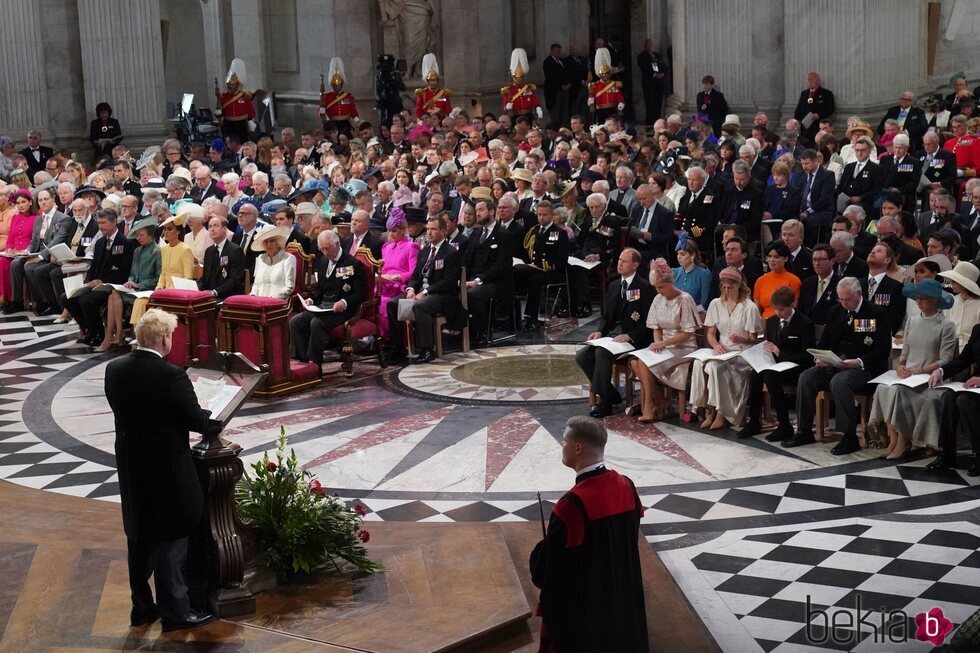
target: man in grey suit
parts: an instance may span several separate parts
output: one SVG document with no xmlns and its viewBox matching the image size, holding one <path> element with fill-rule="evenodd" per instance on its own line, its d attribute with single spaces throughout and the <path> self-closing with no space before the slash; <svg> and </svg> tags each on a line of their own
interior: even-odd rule
<svg viewBox="0 0 980 653">
<path fill-rule="evenodd" d="M 628 214 L 633 210 L 637 203 L 636 193 L 632 186 L 634 181 L 635 175 L 632 169 L 627 165 L 620 165 L 615 170 L 615 177 L 616 189 L 610 192 L 609 197 L 623 205 L 626 209 Z"/>
<path fill-rule="evenodd" d="M 28 248 L 29 252 L 38 252 L 37 256 L 13 259 L 11 267 L 13 301 L 7 305 L 10 313 L 23 309 L 23 286 L 25 278 L 25 269 L 37 265 L 47 263 L 51 257 L 48 248 L 58 243 L 66 242 L 73 220 L 64 213 L 58 210 L 54 191 L 50 189 L 41 189 L 36 195 L 41 215 L 34 223 L 32 238 Z M 52 314 L 58 311 L 57 307 L 39 303 L 35 310 L 39 316 Z"/>
</svg>

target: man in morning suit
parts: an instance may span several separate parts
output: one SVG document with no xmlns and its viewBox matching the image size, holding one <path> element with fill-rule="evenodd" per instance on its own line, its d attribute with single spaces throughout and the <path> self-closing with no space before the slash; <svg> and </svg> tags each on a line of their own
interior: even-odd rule
<svg viewBox="0 0 980 653">
<path fill-rule="evenodd" d="M 318 283 L 313 297 L 305 300 L 305 304 L 325 310 L 316 312 L 306 310 L 290 319 L 290 340 L 295 358 L 304 362 L 313 362 L 322 366 L 324 350 L 332 330 L 352 317 L 357 311 L 367 292 L 360 262 L 342 249 L 340 240 L 335 231 L 327 230 L 318 234 L 318 246 L 323 255 L 314 262 Z"/>
<path fill-rule="evenodd" d="M 812 252 L 811 259 L 814 274 L 802 280 L 799 300 L 796 309 L 816 325 L 822 326 L 826 324 L 830 308 L 837 304 L 836 286 L 840 278 L 834 271 L 834 249 L 826 244 L 818 244 Z"/>
<path fill-rule="evenodd" d="M 184 573 L 189 536 L 198 531 L 203 510 L 203 495 L 188 443 L 191 430 L 211 439 L 221 431 L 221 424 L 209 419 L 210 412 L 201 408 L 189 378 L 184 370 L 167 362 L 177 317 L 153 307 L 145 313 L 135 327 L 137 349 L 110 362 L 106 369 L 104 387 L 106 396 L 114 415 L 116 465 L 118 473 L 123 525 L 127 539 L 129 579 L 132 603 L 130 622 L 132 627 L 147 626 L 162 617 L 163 632 L 206 625 L 213 620 L 213 615 L 191 610 Z M 151 573 L 154 577 L 156 591 L 155 602 L 148 583 Z"/>
<path fill-rule="evenodd" d="M 398 317 L 398 304 L 401 299 L 414 299 L 413 311 L 415 324 L 415 338 L 419 353 L 413 363 L 427 363 L 435 358 L 433 351 L 433 321 L 438 314 L 447 314 L 459 305 L 459 281 L 461 265 L 460 253 L 446 239 L 447 226 L 445 217 L 434 217 L 427 220 L 426 225 L 428 243 L 418 254 L 413 274 L 407 283 L 405 292 L 390 299 L 386 307 L 389 330 L 393 344 L 391 355 L 392 362 L 398 363 L 405 358 L 405 345 L 404 328 Z"/>
<path fill-rule="evenodd" d="M 240 247 L 228 239 L 227 220 L 219 216 L 213 216 L 208 223 L 208 231 L 213 244 L 206 249 L 203 265 L 203 273 L 198 282 L 199 290 L 210 291 L 219 302 L 230 296 L 244 293 L 245 256 Z"/>
<path fill-rule="evenodd" d="M 98 228 L 103 237 L 96 241 L 93 260 L 91 266 L 86 272 L 84 286 L 90 289 L 70 298 L 63 294 L 60 296 L 62 308 L 68 310 L 76 321 L 85 335 L 76 342 L 94 347 L 100 344 L 103 338 L 103 326 L 100 309 L 108 303 L 109 292 L 90 290 L 103 284 L 124 284 L 128 279 L 132 264 L 133 253 L 136 247 L 136 241 L 123 236 L 117 225 L 118 214 L 112 209 L 102 209 L 96 213 Z"/>
<path fill-rule="evenodd" d="M 5 311 L 13 312 L 23 309 L 23 286 L 28 270 L 36 266 L 49 265 L 50 253 L 48 248 L 59 243 L 65 243 L 75 223 L 70 217 L 58 210 L 54 192 L 48 188 L 37 192 L 36 196 L 41 217 L 35 220 L 28 251 L 39 255 L 28 258 L 18 258 L 11 261 L 12 301 L 4 306 Z M 38 316 L 53 314 L 57 307 L 46 303 L 44 294 L 35 295 L 37 302 L 35 311 Z"/>
<path fill-rule="evenodd" d="M 741 439 L 761 434 L 762 384 L 769 390 L 772 403 L 777 413 L 778 428 L 765 437 L 767 441 L 774 442 L 792 439 L 794 433 L 789 416 L 789 404 L 782 389 L 784 385 L 795 385 L 800 374 L 813 365 L 813 357 L 805 350 L 815 346 L 814 324 L 801 312 L 795 309 L 795 296 L 791 288 L 782 285 L 773 292 L 770 302 L 777 313 L 766 320 L 764 349 L 774 356 L 777 363 L 794 362 L 798 366 L 781 372 L 770 370 L 750 374 L 750 389 L 748 413 L 750 423 L 738 434 Z"/>
<path fill-rule="evenodd" d="M 619 328 L 620 333 L 613 338 L 618 342 L 630 343 L 635 349 L 646 347 L 650 344 L 652 333 L 645 323 L 653 298 L 654 292 L 647 280 L 638 271 L 642 258 L 635 249 L 627 248 L 621 252 L 617 261 L 617 273 L 621 276 L 608 284 L 600 330 L 589 334 L 588 341 L 608 336 Z M 592 390 L 598 397 L 598 401 L 588 415 L 599 418 L 611 415 L 613 406 L 621 402 L 621 397 L 611 382 L 612 366 L 616 356 L 604 348 L 586 345 L 576 353 L 576 362 L 590 380 Z"/>
<path fill-rule="evenodd" d="M 832 221 L 835 214 L 836 184 L 834 173 L 820 166 L 817 161 L 817 151 L 808 148 L 801 154 L 801 166 L 804 174 L 800 182 L 801 190 L 799 217 L 805 227 L 805 241 L 812 245 L 818 241 L 821 235 L 828 239 Z"/>
<path fill-rule="evenodd" d="M 475 342 L 482 342 L 488 337 L 489 305 L 491 299 L 499 303 L 501 314 L 510 314 L 508 302 L 513 301 L 513 258 L 516 252 L 510 232 L 497 222 L 491 201 L 481 200 L 476 203 L 476 217 L 479 228 L 472 233 L 464 261 L 467 274 L 466 282 L 471 331 Z M 515 201 L 507 208 L 516 208 Z"/>
<path fill-rule="evenodd" d="M 925 468 L 934 472 L 955 467 L 957 434 L 961 422 L 965 433 L 969 435 L 975 458 L 967 473 L 972 477 L 980 476 L 980 395 L 967 392 L 944 391 L 941 401 L 941 414 L 942 424 L 940 438 L 941 454 Z M 980 325 L 975 325 L 966 345 L 956 358 L 946 365 L 934 371 L 931 376 L 929 386 L 933 387 L 969 369 L 973 368 L 973 375 L 963 383 L 966 388 L 980 388 L 980 346 Z"/>
<path fill-rule="evenodd" d="M 544 539 L 535 546 L 529 560 L 532 582 L 540 589 L 541 651 L 608 651 L 646 653 L 649 648 L 643 585 L 638 545 L 640 520 L 644 511 L 632 480 L 606 467 L 603 460 L 608 434 L 601 421 L 577 415 L 567 421 L 561 444 L 563 464 L 576 471 L 576 484 L 555 504 Z"/>
<path fill-rule="evenodd" d="M 561 227 L 554 223 L 554 206 L 550 201 L 542 200 L 537 206 L 537 226 L 528 231 L 524 241 L 524 246 L 528 251 L 530 264 L 541 269 L 525 268 L 515 271 L 515 277 L 520 275 L 527 290 L 527 298 L 524 310 L 524 331 L 534 331 L 541 327 L 538 318 L 541 291 L 543 287 L 549 284 L 566 284 L 566 269 L 569 253 L 569 242 L 567 234 Z"/>
<path fill-rule="evenodd" d="M 884 243 L 880 243 L 873 247 L 867 258 L 867 262 L 869 271 L 867 276 L 859 278 L 865 298 L 882 312 L 885 323 L 892 336 L 901 331 L 905 318 L 907 303 L 902 291 L 904 285 L 887 275 L 895 256 L 890 247 Z"/>
<path fill-rule="evenodd" d="M 28 134 L 28 147 L 26 147 L 19 152 L 26 159 L 28 168 L 27 172 L 29 177 L 33 182 L 33 177 L 36 172 L 45 170 L 45 164 L 47 160 L 54 156 L 53 148 L 41 145 L 41 135 L 39 131 L 35 130 L 31 130 Z"/>
<path fill-rule="evenodd" d="M 835 111 L 835 99 L 832 92 L 820 86 L 820 76 L 815 72 L 810 72 L 807 76 L 808 87 L 801 92 L 793 117 L 801 123 L 801 137 L 807 145 L 812 144 L 819 129 L 819 121 L 828 119 Z M 810 117 L 810 125 L 805 127 L 801 122 L 808 117 Z"/>
<path fill-rule="evenodd" d="M 231 239 L 232 242 L 240 247 L 243 253 L 245 264 L 245 269 L 254 276 L 255 262 L 259 252 L 252 251 L 251 244 L 260 230 L 269 227 L 267 223 L 259 221 L 258 205 L 249 197 L 239 201 L 236 205 L 238 224 L 238 229 Z"/>
<path fill-rule="evenodd" d="M 670 259 L 676 237 L 673 228 L 674 214 L 657 201 L 652 186 L 648 184 L 641 184 L 636 191 L 637 202 L 631 213 L 629 245 L 641 253 L 642 261 L 640 269 L 646 270 L 650 261 L 659 258 Z"/>
<path fill-rule="evenodd" d="M 869 381 L 886 370 L 891 347 L 890 332 L 881 311 L 870 302 L 864 300 L 860 281 L 853 277 L 845 277 L 838 282 L 837 291 L 839 304 L 831 309 L 827 324 L 817 344 L 817 349 L 832 350 L 842 361 L 839 367 L 817 360 L 815 366 L 803 372 L 799 380 L 797 395 L 798 432 L 790 439 L 782 442 L 782 446 L 787 448 L 814 443 L 813 430 L 817 393 L 828 390 L 832 393 L 836 409 L 836 428 L 844 434 L 841 440 L 831 451 L 834 456 L 856 452 L 861 448 L 856 433 L 858 417 L 854 394 L 865 389 Z"/>
<path fill-rule="evenodd" d="M 868 264 L 856 255 L 855 248 L 855 235 L 844 231 L 837 231 L 831 236 L 830 244 L 835 253 L 834 271 L 841 278 L 848 276 L 862 278 L 868 274 Z"/>
<path fill-rule="evenodd" d="M 878 212 L 874 205 L 883 185 L 884 175 L 882 168 L 869 158 L 874 145 L 870 138 L 863 136 L 852 146 L 857 160 L 846 165 L 837 188 L 838 204 L 842 210 L 844 206 L 859 205 L 863 208 L 868 219 L 874 219 Z"/>
</svg>

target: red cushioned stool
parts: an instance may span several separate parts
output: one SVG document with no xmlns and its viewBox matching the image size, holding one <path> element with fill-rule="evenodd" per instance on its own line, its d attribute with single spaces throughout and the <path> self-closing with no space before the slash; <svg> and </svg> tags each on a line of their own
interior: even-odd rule
<svg viewBox="0 0 980 653">
<path fill-rule="evenodd" d="M 236 295 L 226 299 L 222 305 L 218 318 L 219 342 L 222 350 L 241 353 L 253 363 L 267 366 L 268 376 L 262 386 L 255 391 L 256 397 L 273 397 L 297 392 L 320 384 L 320 367 L 314 363 L 305 363 L 290 359 L 289 324 L 290 304 L 280 299 L 245 295 Z"/>
<path fill-rule="evenodd" d="M 198 361 L 203 362 L 208 360 L 216 343 L 215 332 L 216 302 L 211 292 L 173 289 L 161 289 L 153 292 L 149 301 L 149 308 L 158 308 L 177 316 L 178 324 L 173 334 L 172 349 L 167 358 L 173 364 L 183 367 L 188 367 Z"/>
</svg>

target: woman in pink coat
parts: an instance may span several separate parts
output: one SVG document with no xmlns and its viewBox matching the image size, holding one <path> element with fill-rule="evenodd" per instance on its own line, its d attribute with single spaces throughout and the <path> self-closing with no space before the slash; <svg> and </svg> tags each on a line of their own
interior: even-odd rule
<svg viewBox="0 0 980 653">
<path fill-rule="evenodd" d="M 415 269 L 417 258 L 420 248 L 418 244 L 406 237 L 407 224 L 401 206 L 391 209 L 386 225 L 390 239 L 382 245 L 382 255 L 383 263 L 381 272 L 382 280 L 382 297 L 381 306 L 386 307 L 389 300 L 404 292 L 405 288 Z M 383 318 L 380 322 L 382 338 L 388 340 L 388 320 Z"/>
<path fill-rule="evenodd" d="M 9 198 L 16 211 L 11 220 L 7 236 L 5 252 L 6 256 L 0 257 L 0 302 L 4 303 L 12 301 L 11 256 L 18 255 L 26 253 L 31 241 L 34 223 L 38 216 L 31 193 L 27 190 L 19 189 L 10 194 Z"/>
</svg>

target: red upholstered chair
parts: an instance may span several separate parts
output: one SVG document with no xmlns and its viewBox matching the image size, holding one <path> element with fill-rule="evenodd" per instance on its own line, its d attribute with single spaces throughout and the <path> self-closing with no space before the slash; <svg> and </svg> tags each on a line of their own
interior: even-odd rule
<svg viewBox="0 0 980 653">
<path fill-rule="evenodd" d="M 173 336 L 173 346 L 166 358 L 173 364 L 187 367 L 199 360 L 203 362 L 211 358 L 211 350 L 216 345 L 214 323 L 217 305 L 210 292 L 199 290 L 179 290 L 175 288 L 166 288 L 154 291 L 150 298 L 150 308 L 158 308 L 177 316 L 177 326 Z"/>
<path fill-rule="evenodd" d="M 297 242 L 291 242 L 284 249 L 296 259 L 296 271 L 293 295 L 290 299 L 290 305 L 296 314 L 304 309 L 299 304 L 299 298 L 308 296 L 313 286 L 313 269 L 314 255 L 306 254 L 301 245 Z"/>
<path fill-rule="evenodd" d="M 341 345 L 342 368 L 349 379 L 353 374 L 353 361 L 377 357 L 378 361 L 383 368 L 387 366 L 381 345 L 379 329 L 379 299 L 381 295 L 381 278 L 380 273 L 382 261 L 374 258 L 369 248 L 358 248 L 355 258 L 361 263 L 361 272 L 364 277 L 367 290 L 366 297 L 353 317 L 333 330 L 330 335 L 330 343 Z M 356 357 L 353 352 L 353 342 L 368 336 L 374 336 L 371 354 Z"/>
<path fill-rule="evenodd" d="M 274 397 L 307 389 L 320 383 L 320 368 L 315 364 L 293 360 L 290 355 L 289 328 L 290 303 L 279 299 L 244 295 L 228 297 L 223 303 L 218 317 L 219 341 L 221 350 L 239 352 L 258 366 L 267 365 L 268 376 L 264 384 L 254 392 L 257 397 Z"/>
</svg>

